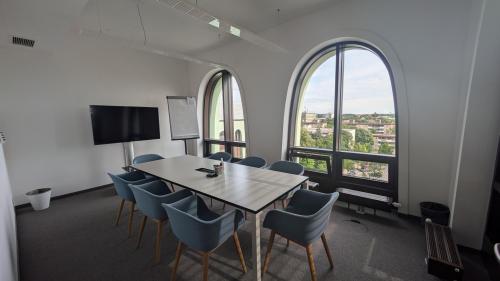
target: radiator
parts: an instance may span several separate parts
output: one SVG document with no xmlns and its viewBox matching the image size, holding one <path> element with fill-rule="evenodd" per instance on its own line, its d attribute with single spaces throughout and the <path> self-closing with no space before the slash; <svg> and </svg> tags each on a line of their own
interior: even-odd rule
<svg viewBox="0 0 500 281">
<path fill-rule="evenodd" d="M 455 280 L 460 281 L 462 278 L 464 268 L 457 248 L 452 238 L 451 229 L 447 226 L 426 222 L 425 227 L 427 246 L 427 256 L 426 260 L 428 269 L 428 273 L 447 280 Z"/>
</svg>

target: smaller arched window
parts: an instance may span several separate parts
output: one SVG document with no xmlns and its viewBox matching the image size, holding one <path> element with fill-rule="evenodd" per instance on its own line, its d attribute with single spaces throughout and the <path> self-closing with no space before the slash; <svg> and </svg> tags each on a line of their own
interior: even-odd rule
<svg viewBox="0 0 500 281">
<path fill-rule="evenodd" d="M 224 151 L 232 154 L 235 159 L 246 157 L 245 128 L 245 121 L 242 101 L 238 84 L 235 78 L 227 71 L 220 71 L 211 78 L 207 86 L 204 98 L 204 155 L 207 156 L 217 152 Z"/>
</svg>

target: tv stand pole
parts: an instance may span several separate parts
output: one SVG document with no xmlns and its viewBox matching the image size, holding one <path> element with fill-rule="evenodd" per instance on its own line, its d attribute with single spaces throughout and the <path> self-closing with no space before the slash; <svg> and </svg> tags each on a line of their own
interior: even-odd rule
<svg viewBox="0 0 500 281">
<path fill-rule="evenodd" d="M 124 157 L 125 167 L 132 165 L 133 160 L 135 156 L 134 155 L 134 149 L 133 142 L 125 142 L 127 143 L 122 143 L 123 147 Z"/>
<path fill-rule="evenodd" d="M 188 154 L 187 139 L 184 139 L 185 153 L 185 155 L 189 155 Z"/>
</svg>

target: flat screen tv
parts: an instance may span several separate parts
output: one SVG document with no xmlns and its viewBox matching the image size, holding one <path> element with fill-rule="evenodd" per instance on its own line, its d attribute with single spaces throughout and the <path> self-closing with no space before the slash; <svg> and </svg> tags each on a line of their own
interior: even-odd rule
<svg viewBox="0 0 500 281">
<path fill-rule="evenodd" d="M 90 105 L 90 110 L 92 125 L 94 144 L 97 145 L 115 143 L 120 143 L 145 140 L 158 139 L 160 138 L 159 120 L 158 107 L 144 107 L 114 106 Z"/>
</svg>

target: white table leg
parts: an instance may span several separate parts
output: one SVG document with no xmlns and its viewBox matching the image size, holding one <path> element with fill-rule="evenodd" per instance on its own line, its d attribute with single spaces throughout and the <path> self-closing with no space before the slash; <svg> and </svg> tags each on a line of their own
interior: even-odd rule
<svg viewBox="0 0 500 281">
<path fill-rule="evenodd" d="M 308 181 L 304 181 L 302 184 L 302 189 L 308 190 L 309 188 Z"/>
<path fill-rule="evenodd" d="M 250 219 L 252 236 L 252 259 L 253 269 L 251 273 L 253 278 L 252 279 L 257 281 L 261 281 L 261 260 L 260 245 L 261 247 L 260 240 L 260 218 L 261 212 L 250 215 Z"/>
</svg>

